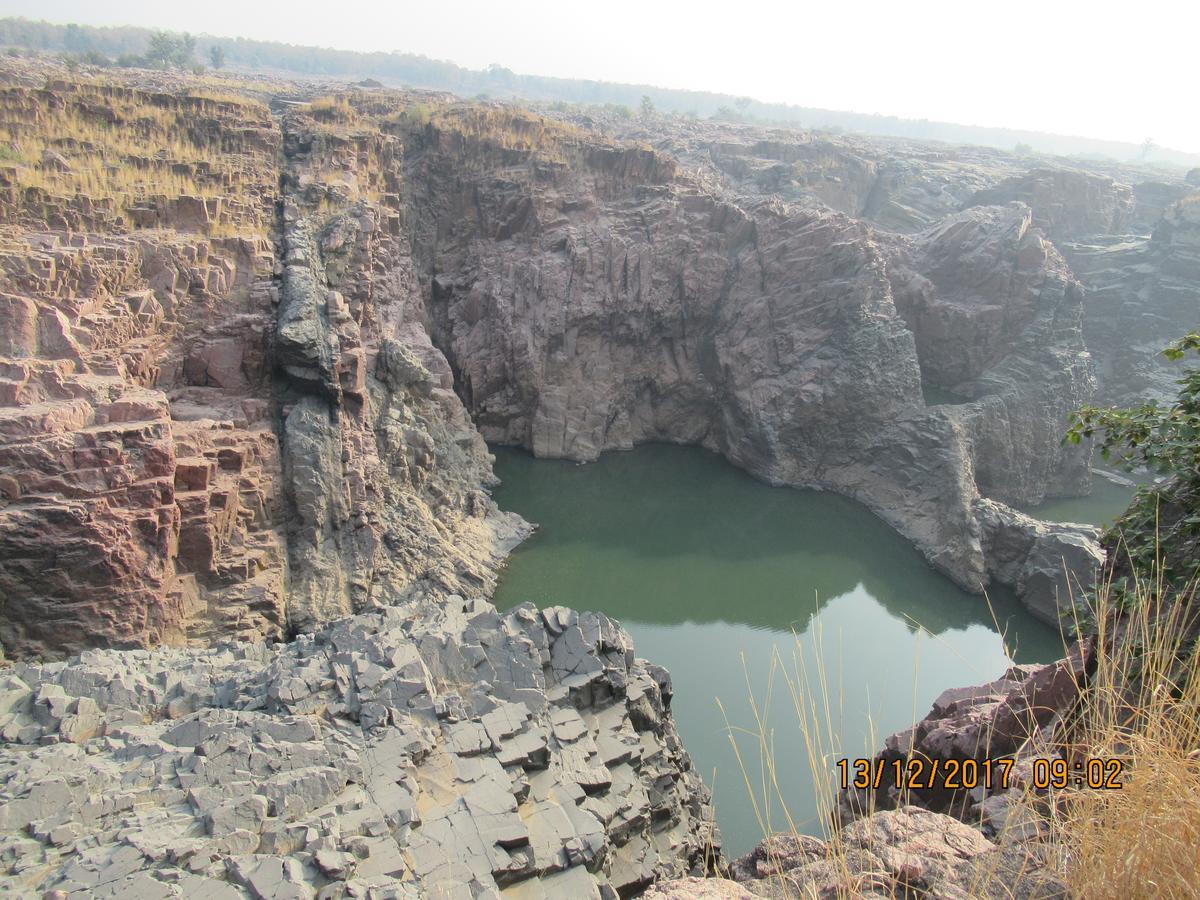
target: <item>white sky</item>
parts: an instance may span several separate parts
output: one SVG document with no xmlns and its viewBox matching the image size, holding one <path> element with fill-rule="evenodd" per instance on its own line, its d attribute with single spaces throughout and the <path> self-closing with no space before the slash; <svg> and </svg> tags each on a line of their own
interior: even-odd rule
<svg viewBox="0 0 1200 900">
<path fill-rule="evenodd" d="M 982 125 L 1003 126 L 1139 142 L 1151 137 L 1162 146 L 1200 153 L 1200 4 L 1193 0 L 1110 3 L 1105 0 L 1002 0 L 998 2 L 923 0 L 798 0 L 790 3 L 639 0 L 426 0 L 419 2 L 220 0 L 181 3 L 168 0 L 0 0 L 0 14 L 88 24 L 130 24 L 348 49 L 411 51 L 477 69 L 495 62 L 522 73 L 598 79 L 717 91 L 809 106 Z"/>
</svg>

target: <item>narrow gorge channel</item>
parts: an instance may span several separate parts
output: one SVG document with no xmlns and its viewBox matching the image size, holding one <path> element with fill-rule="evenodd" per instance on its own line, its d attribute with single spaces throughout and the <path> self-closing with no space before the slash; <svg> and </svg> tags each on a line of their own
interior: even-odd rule
<svg viewBox="0 0 1200 900">
<path fill-rule="evenodd" d="M 25 51 L 1 58 L 0 152 L 0 894 L 51 897 L 403 898 L 657 900 L 774 897 L 779 874 L 805 896 L 858 894 L 881 871 L 879 896 L 957 897 L 985 864 L 1010 868 L 1035 760 L 1079 756 L 1067 743 L 1105 647 L 1087 638 L 1065 648 L 1058 628 L 1121 563 L 1107 525 L 1134 490 L 1099 478 L 1091 432 L 1066 432 L 1090 408 L 1172 402 L 1181 373 L 1163 349 L 1194 329 L 1200 276 L 1200 169 L 1167 173 L 1141 162 L 1099 161 L 780 125 L 446 93 L 418 88 L 242 72 L 216 92 L 207 76 L 134 64 L 105 69 Z M 833 793 L 839 756 L 896 764 L 919 754 L 929 761 L 1009 761 L 1025 781 L 995 790 L 931 779 L 920 796 L 886 783 Z M 1187 564 L 1200 559 L 1190 528 L 1199 482 L 1167 504 Z M 804 703 L 823 689 L 830 710 L 813 755 L 786 674 Z M 992 900 L 1044 895 L 1006 878 Z M 764 772 L 759 722 L 776 776 Z"/>
<path fill-rule="evenodd" d="M 619 620 L 632 636 L 638 654 L 668 669 L 674 684 L 673 714 L 694 763 L 713 789 L 718 822 L 730 857 L 748 851 L 763 835 L 717 699 L 722 700 L 734 729 L 755 729 L 746 684 L 768 711 L 780 783 L 794 820 L 807 833 L 819 834 L 812 777 L 798 720 L 779 669 L 769 692 L 773 660 L 793 670 L 799 654 L 810 666 L 813 685 L 824 668 L 841 749 L 849 756 L 870 756 L 884 736 L 908 726 L 947 687 L 990 680 L 1003 673 L 1010 660 L 987 605 L 930 568 L 912 546 L 860 505 L 835 494 L 766 486 L 709 451 L 654 443 L 630 451 L 605 454 L 594 464 L 535 459 L 522 451 L 496 447 L 497 503 L 541 527 L 513 553 L 498 585 L 494 603 L 502 610 L 526 601 L 547 607 L 568 596 L 579 609 L 599 610 Z M 991 591 L 991 606 L 1017 663 L 1046 662 L 1062 655 L 1061 639 L 1004 591 Z M 753 786 L 760 790 L 758 738 L 742 733 L 737 740 Z M 776 807 L 767 826 L 778 831 L 788 823 Z"/>
</svg>

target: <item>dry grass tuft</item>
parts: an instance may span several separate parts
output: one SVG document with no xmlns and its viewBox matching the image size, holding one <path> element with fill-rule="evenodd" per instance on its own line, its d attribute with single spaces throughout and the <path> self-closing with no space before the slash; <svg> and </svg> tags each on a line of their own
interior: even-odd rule
<svg viewBox="0 0 1200 900">
<path fill-rule="evenodd" d="M 1025 782 L 1005 833 L 997 836 L 998 845 L 1021 844 L 1030 852 L 1016 857 L 998 853 L 981 859 L 969 876 L 971 896 L 1001 898 L 1022 895 L 1024 877 L 1058 876 L 1074 897 L 1102 900 L 1137 897 L 1195 897 L 1200 889 L 1200 705 L 1200 583 L 1179 591 L 1166 590 L 1158 575 L 1134 581 L 1133 597 L 1102 584 L 1089 601 L 1089 620 L 1096 622 L 1094 667 L 1074 710 L 1049 747 L 1031 744 L 1018 755 L 1077 760 L 1119 758 L 1125 762 L 1123 787 L 1106 790 L 1072 786 L 1047 792 Z M 859 879 L 851 855 L 829 824 L 837 804 L 834 762 L 844 754 L 839 738 L 840 710 L 824 664 L 821 637 L 816 634 L 806 660 L 803 641 L 797 640 L 794 661 L 773 658 L 767 693 L 784 689 L 794 708 L 816 794 L 819 820 L 829 845 L 828 865 L 848 897 Z M 757 727 L 747 730 L 726 726 L 757 818 L 765 833 L 801 834 L 812 824 L 794 820 L 777 777 L 772 726 L 765 720 L 767 707 L 750 693 L 749 705 Z M 780 873 L 779 890 L 795 892 Z M 756 752 L 739 746 L 739 736 L 756 746 Z"/>
<path fill-rule="evenodd" d="M 357 118 L 357 113 L 346 97 L 342 96 L 331 95 L 314 99 L 308 105 L 308 112 L 315 120 L 323 122 L 335 122 L 345 124 L 353 123 Z"/>
<path fill-rule="evenodd" d="M 839 831 L 832 827 L 838 793 L 833 776 L 836 761 L 845 755 L 840 739 L 843 715 L 840 684 L 834 680 L 824 647 L 824 635 L 820 622 L 814 623 L 806 641 L 794 634 L 790 659 L 774 650 L 769 664 L 765 698 L 756 698 L 745 659 L 743 663 L 749 707 L 755 723 L 753 730 L 732 727 L 722 701 L 716 699 L 726 723 L 727 736 L 736 759 L 760 830 L 766 835 L 782 833 L 798 838 L 816 828 L 829 845 L 830 873 L 843 883 L 851 883 L 855 877 Z M 817 814 L 816 821 L 798 819 L 789 808 L 789 799 L 781 785 L 770 712 L 776 692 L 784 694 L 803 739 L 804 763 L 813 784 Z M 771 846 L 767 854 L 777 873 L 772 879 L 785 897 L 793 891 L 780 860 L 775 860 Z M 739 743 L 739 738 L 749 741 L 748 752 Z M 869 742 L 875 742 L 872 726 Z M 785 765 L 796 765 L 796 761 L 788 760 Z"/>
<path fill-rule="evenodd" d="M 1120 615 L 1111 606 L 1109 590 L 1101 589 L 1096 599 L 1095 617 L 1099 624 L 1096 670 L 1084 695 L 1076 726 L 1060 751 L 1081 759 L 1119 757 L 1127 762 L 1123 788 L 1117 790 L 1068 789 L 1059 792 L 1050 808 L 1050 840 L 1059 870 L 1077 896 L 1092 898 L 1124 898 L 1136 896 L 1195 897 L 1200 875 L 1200 647 L 1197 643 L 1196 603 L 1200 587 L 1193 583 L 1180 592 L 1166 592 L 1154 578 L 1135 579 L 1132 611 Z"/>
</svg>

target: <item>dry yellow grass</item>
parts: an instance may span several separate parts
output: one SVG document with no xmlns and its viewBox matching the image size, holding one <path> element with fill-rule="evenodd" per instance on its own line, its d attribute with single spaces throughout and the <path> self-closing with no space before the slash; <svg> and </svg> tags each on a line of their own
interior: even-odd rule
<svg viewBox="0 0 1200 900">
<path fill-rule="evenodd" d="M 1089 677 L 1070 722 L 1051 746 L 1029 746 L 1035 756 L 1074 759 L 1124 760 L 1124 784 L 1119 791 L 1074 787 L 1048 792 L 1026 787 L 999 843 L 1028 841 L 1048 872 L 1061 878 L 1072 897 L 1096 900 L 1142 897 L 1184 898 L 1200 896 L 1200 644 L 1197 640 L 1200 584 L 1167 595 L 1154 576 L 1135 582 L 1133 612 L 1118 611 L 1115 591 L 1102 584 L 1089 601 L 1097 629 L 1094 674 Z M 854 885 L 858 877 L 835 828 L 828 827 L 838 799 L 832 764 L 845 753 L 837 734 L 841 711 L 824 664 L 821 637 L 816 634 L 808 661 L 798 639 L 794 660 L 772 659 L 767 694 L 782 688 L 794 709 L 817 799 L 818 817 L 830 847 L 829 862 L 843 885 Z M 728 731 L 755 814 L 764 832 L 802 834 L 809 823 L 795 821 L 780 785 L 774 750 L 773 725 L 766 721 L 766 706 L 749 693 L 755 729 Z M 1016 882 L 1025 870 L 997 854 L 979 864 L 970 877 L 970 896 L 1006 898 L 1017 894 Z M 750 750 L 739 744 L 738 738 L 749 738 Z M 780 890 L 794 889 L 781 880 Z"/>
<path fill-rule="evenodd" d="M 62 103 L 38 103 L 31 110 L 22 94 L 7 94 L 0 102 L 0 147 L 4 148 L 1 161 L 14 166 L 14 183 L 19 190 L 36 189 L 59 199 L 83 196 L 97 200 L 114 200 L 117 210 L 125 210 L 151 198 L 187 196 L 212 197 L 230 194 L 230 186 L 258 178 L 236 154 L 223 154 L 220 147 L 211 147 L 197 130 L 189 100 L 202 100 L 218 104 L 259 105 L 247 98 L 202 90 L 181 96 L 179 104 L 113 84 L 78 82 L 62 95 Z"/>
<path fill-rule="evenodd" d="M 345 96 L 337 95 L 331 95 L 314 99 L 308 105 L 308 111 L 316 120 L 324 122 L 335 122 L 346 124 L 355 122 L 358 117 L 354 108 Z"/>
<path fill-rule="evenodd" d="M 258 105 L 256 101 L 243 95 L 226 90 L 222 90 L 217 87 L 203 87 L 188 90 L 187 97 L 206 100 L 216 103 L 242 106 L 251 105 Z"/>
<path fill-rule="evenodd" d="M 1082 699 L 1077 725 L 1060 751 L 1078 758 L 1125 759 L 1127 774 L 1120 790 L 1069 789 L 1059 792 L 1050 806 L 1050 839 L 1058 868 L 1076 896 L 1088 898 L 1195 897 L 1200 891 L 1200 649 L 1196 641 L 1196 601 L 1200 587 L 1194 584 L 1162 601 L 1163 587 L 1153 577 L 1135 580 L 1133 612 L 1118 615 L 1110 606 L 1109 590 L 1098 591 L 1095 611 L 1099 626 L 1096 668 Z"/>
<path fill-rule="evenodd" d="M 602 137 L 588 134 L 572 125 L 512 104 L 445 103 L 415 102 L 382 118 L 379 124 L 407 129 L 422 129 L 431 124 L 438 131 L 461 136 L 462 151 L 469 156 L 498 150 L 534 154 L 541 159 L 560 162 L 568 160 L 586 143 L 606 143 Z"/>
<path fill-rule="evenodd" d="M 559 151 L 563 145 L 577 142 L 584 136 L 580 130 L 566 123 L 545 117 L 516 106 L 470 106 L 440 109 L 433 119 L 436 125 L 482 142 L 488 142 L 501 149 L 527 151 Z"/>
</svg>

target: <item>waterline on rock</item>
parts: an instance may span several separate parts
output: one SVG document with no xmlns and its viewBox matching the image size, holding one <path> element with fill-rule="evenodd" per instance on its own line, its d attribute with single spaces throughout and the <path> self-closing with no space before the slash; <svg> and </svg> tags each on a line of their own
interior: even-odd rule
<svg viewBox="0 0 1200 900">
<path fill-rule="evenodd" d="M 858 504 L 833 494 L 765 486 L 706 450 L 647 444 L 627 453 L 606 454 L 588 467 L 558 460 L 536 460 L 523 452 L 498 448 L 496 470 L 504 482 L 495 492 L 500 505 L 540 524 L 540 531 L 513 554 L 494 598 L 501 609 L 524 601 L 602 611 L 620 620 L 634 638 L 637 653 L 672 672 L 676 724 L 697 768 L 712 785 L 727 851 L 736 854 L 748 849 L 762 836 L 716 700 L 720 699 L 734 728 L 756 728 L 747 703 L 749 690 L 764 705 L 773 657 L 791 668 L 797 656 L 812 667 L 819 656 L 832 697 L 842 752 L 852 756 L 872 754 L 884 737 L 923 716 L 942 689 L 995 679 L 1011 662 L 985 599 L 965 593 L 933 570 L 907 542 Z M 792 703 L 779 686 L 765 705 L 774 734 L 776 762 L 792 816 L 803 830 L 820 833 L 811 775 Z M 1045 661 L 1060 655 L 1061 642 L 1051 629 L 1032 619 L 1009 595 L 996 593 L 991 604 L 1019 662 Z"/>
</svg>

